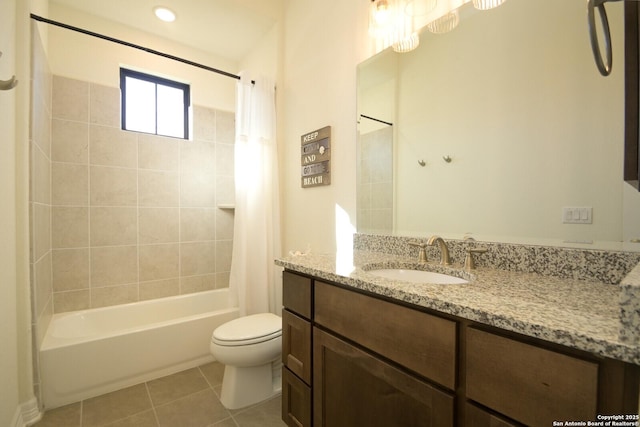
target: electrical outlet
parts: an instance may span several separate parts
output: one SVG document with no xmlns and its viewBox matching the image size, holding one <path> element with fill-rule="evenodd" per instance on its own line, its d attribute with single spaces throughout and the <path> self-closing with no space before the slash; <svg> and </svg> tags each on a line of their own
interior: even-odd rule
<svg viewBox="0 0 640 427">
<path fill-rule="evenodd" d="M 569 224 L 592 224 L 592 207 L 563 207 L 562 212 L 562 223 Z"/>
</svg>

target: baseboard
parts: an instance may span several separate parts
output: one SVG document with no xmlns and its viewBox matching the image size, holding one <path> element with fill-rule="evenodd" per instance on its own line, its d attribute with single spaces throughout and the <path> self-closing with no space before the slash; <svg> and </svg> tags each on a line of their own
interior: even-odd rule
<svg viewBox="0 0 640 427">
<path fill-rule="evenodd" d="M 12 422 L 11 427 L 26 427 L 35 423 L 42 418 L 42 414 L 39 409 L 37 399 L 34 397 L 28 401 L 18 406 Z"/>
</svg>

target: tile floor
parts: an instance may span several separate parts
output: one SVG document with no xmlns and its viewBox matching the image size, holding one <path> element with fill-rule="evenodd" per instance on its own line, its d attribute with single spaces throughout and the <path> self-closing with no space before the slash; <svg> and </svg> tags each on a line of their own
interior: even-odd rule
<svg viewBox="0 0 640 427">
<path fill-rule="evenodd" d="M 280 417 L 281 409 L 281 401 L 280 397 L 240 410 L 226 410 L 219 400 L 224 365 L 214 362 L 175 374 L 52 410 L 45 413 L 43 419 L 33 427 L 95 427 L 99 426 L 112 427 L 281 427 L 286 426 Z"/>
</svg>

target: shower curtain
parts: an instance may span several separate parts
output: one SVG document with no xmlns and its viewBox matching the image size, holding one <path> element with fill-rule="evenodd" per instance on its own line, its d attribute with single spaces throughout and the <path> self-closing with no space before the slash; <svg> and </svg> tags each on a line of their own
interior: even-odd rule
<svg viewBox="0 0 640 427">
<path fill-rule="evenodd" d="M 276 285 L 279 281 L 279 269 L 274 265 L 274 260 L 280 253 L 279 193 L 278 178 L 278 166 L 275 124 L 275 87 L 273 82 L 266 79 L 255 79 L 255 84 L 243 72 L 237 86 L 235 154 L 235 210 L 233 247 L 230 279 L 231 303 L 239 308 L 241 316 L 264 312 L 277 312 L 276 301 Z"/>
</svg>

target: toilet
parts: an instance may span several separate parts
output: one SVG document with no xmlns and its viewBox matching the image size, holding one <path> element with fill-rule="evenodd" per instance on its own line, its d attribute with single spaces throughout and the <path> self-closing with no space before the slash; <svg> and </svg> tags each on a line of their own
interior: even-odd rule
<svg viewBox="0 0 640 427">
<path fill-rule="evenodd" d="M 216 328 L 213 333 L 210 345 L 210 350 L 214 358 L 225 366 L 220 402 L 228 409 L 237 409 L 257 403 L 280 393 L 281 385 L 282 319 L 277 315 L 270 313 L 261 313 L 235 319 Z"/>
</svg>

